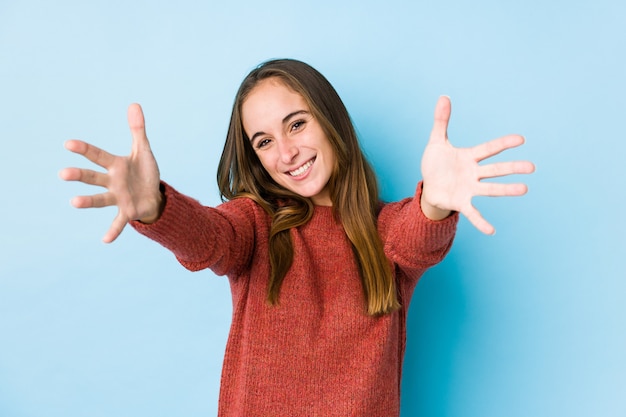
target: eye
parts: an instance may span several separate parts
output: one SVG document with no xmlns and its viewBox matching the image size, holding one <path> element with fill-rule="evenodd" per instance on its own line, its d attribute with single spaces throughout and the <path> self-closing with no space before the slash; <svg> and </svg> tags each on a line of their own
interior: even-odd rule
<svg viewBox="0 0 626 417">
<path fill-rule="evenodd" d="M 266 146 L 270 143 L 270 139 L 265 138 L 263 139 L 259 139 L 256 143 L 256 148 L 259 149 L 260 149 Z"/>
<path fill-rule="evenodd" d="M 291 129 L 292 131 L 296 131 L 302 129 L 302 128 L 306 122 L 303 120 L 298 120 L 291 125 Z"/>
</svg>

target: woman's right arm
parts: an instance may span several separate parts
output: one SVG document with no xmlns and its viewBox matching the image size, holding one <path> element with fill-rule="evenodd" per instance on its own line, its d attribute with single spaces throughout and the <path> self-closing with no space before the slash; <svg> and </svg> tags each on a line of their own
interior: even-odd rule
<svg viewBox="0 0 626 417">
<path fill-rule="evenodd" d="M 254 249 L 256 236 L 255 231 L 257 222 L 264 223 L 265 216 L 257 219 L 263 212 L 252 200 L 244 198 L 233 200 L 213 208 L 205 206 L 196 200 L 177 191 L 163 181 L 162 185 L 163 197 L 165 202 L 163 210 L 158 220 L 150 224 L 131 220 L 130 225 L 141 234 L 155 241 L 171 251 L 185 268 L 194 271 L 210 268 L 218 275 L 237 275 L 248 265 Z"/>
<path fill-rule="evenodd" d="M 106 169 L 106 173 L 80 168 L 65 168 L 60 173 L 61 178 L 68 181 L 77 181 L 106 188 L 106 192 L 92 195 L 74 197 L 71 204 L 78 208 L 92 208 L 118 206 L 118 212 L 103 240 L 106 244 L 115 241 L 127 224 L 131 224 L 136 230 L 171 250 L 182 265 L 191 270 L 210 268 L 220 275 L 238 271 L 247 265 L 253 250 L 255 235 L 255 219 L 260 212 L 251 200 L 239 199 L 215 208 L 202 206 L 199 202 L 178 192 L 160 180 L 159 170 L 146 135 L 144 117 L 139 104 L 132 104 L 128 110 L 128 121 L 132 136 L 132 150 L 129 156 L 113 155 L 95 146 L 79 140 L 69 140 L 65 145 L 68 150 L 84 156 L 92 162 Z"/>
</svg>

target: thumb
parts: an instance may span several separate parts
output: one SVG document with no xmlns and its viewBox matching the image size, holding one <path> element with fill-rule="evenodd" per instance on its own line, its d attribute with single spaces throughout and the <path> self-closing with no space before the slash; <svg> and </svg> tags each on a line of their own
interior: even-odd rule
<svg viewBox="0 0 626 417">
<path fill-rule="evenodd" d="M 430 141 L 442 141 L 447 139 L 447 130 L 450 117 L 451 113 L 451 104 L 449 96 L 440 96 L 435 107 L 433 128 L 431 132 Z"/>
<path fill-rule="evenodd" d="M 133 141 L 133 150 L 137 151 L 142 148 L 149 145 L 145 129 L 145 122 L 143 112 L 141 107 L 138 103 L 134 103 L 129 106 L 127 115 L 128 117 L 128 122 L 132 137 Z"/>
</svg>

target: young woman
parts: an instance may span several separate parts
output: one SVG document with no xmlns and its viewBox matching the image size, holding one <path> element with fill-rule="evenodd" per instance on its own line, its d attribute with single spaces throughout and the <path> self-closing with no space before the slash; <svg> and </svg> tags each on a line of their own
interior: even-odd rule
<svg viewBox="0 0 626 417">
<path fill-rule="evenodd" d="M 182 265 L 191 270 L 210 268 L 215 274 L 228 276 L 233 296 L 233 319 L 224 359 L 219 406 L 219 416 L 398 416 L 401 372 L 405 344 L 407 311 L 413 290 L 425 270 L 443 259 L 452 244 L 460 211 L 483 233 L 495 231 L 471 204 L 472 196 L 519 196 L 527 191 L 523 184 L 488 184 L 480 179 L 534 171 L 531 162 L 512 162 L 478 165 L 484 159 L 523 143 L 523 137 L 511 135 L 468 149 L 455 149 L 447 140 L 446 130 L 450 114 L 450 100 L 443 96 L 437 103 L 433 130 L 422 160 L 422 178 L 413 197 L 387 205 L 380 202 L 374 173 L 362 153 L 347 111 L 331 84 L 311 66 L 295 60 L 273 60 L 260 65 L 245 78 L 237 94 L 218 172 L 218 182 L 224 203 L 214 208 L 203 206 L 162 181 L 145 133 L 143 115 L 139 105 L 131 105 L 127 114 L 133 138 L 132 151 L 128 157 L 115 156 L 82 141 L 67 141 L 66 148 L 107 169 L 106 174 L 72 167 L 61 171 L 61 177 L 107 188 L 106 193 L 73 198 L 72 205 L 82 208 L 117 205 L 119 212 L 103 241 L 112 242 L 127 224 L 171 250 Z"/>
</svg>

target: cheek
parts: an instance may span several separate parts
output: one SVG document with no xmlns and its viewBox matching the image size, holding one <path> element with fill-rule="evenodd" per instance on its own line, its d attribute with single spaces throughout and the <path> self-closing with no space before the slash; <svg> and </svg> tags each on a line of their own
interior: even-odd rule
<svg viewBox="0 0 626 417">
<path fill-rule="evenodd" d="M 257 157 L 265 171 L 272 175 L 274 171 L 273 166 L 276 164 L 274 164 L 272 156 L 270 152 L 259 152 L 261 153 L 257 153 Z"/>
<path fill-rule="evenodd" d="M 327 163 L 328 167 L 332 169 L 332 173 L 336 171 L 338 167 L 338 163 L 337 156 L 335 152 L 335 151 L 330 143 L 327 143 L 325 147 L 326 161 L 327 159 L 326 165 Z"/>
</svg>

